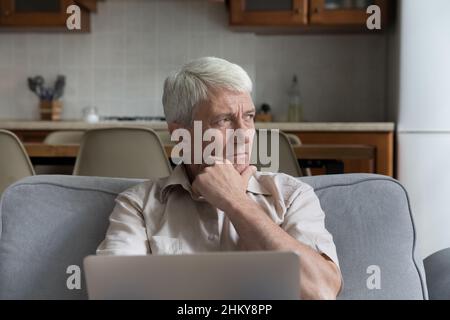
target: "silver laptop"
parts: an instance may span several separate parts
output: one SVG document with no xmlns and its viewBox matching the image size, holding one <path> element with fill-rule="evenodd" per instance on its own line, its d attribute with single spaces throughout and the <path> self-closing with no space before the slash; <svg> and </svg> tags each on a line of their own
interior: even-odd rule
<svg viewBox="0 0 450 320">
<path fill-rule="evenodd" d="M 89 299 L 172 299 L 179 300 L 200 299 L 209 300 L 213 299 L 222 300 L 258 300 L 299 299 L 299 256 L 291 252 L 261 252 L 226 252 L 179 255 L 118 256 L 89 256 L 84 259 L 84 267 Z"/>
</svg>

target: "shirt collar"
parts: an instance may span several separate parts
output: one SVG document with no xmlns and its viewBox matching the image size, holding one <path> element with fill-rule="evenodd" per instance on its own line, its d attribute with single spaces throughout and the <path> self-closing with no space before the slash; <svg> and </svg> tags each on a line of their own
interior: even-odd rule
<svg viewBox="0 0 450 320">
<path fill-rule="evenodd" d="M 169 191 L 175 187 L 180 186 L 184 189 L 193 197 L 192 187 L 190 182 L 185 168 L 183 164 L 178 164 L 174 169 L 168 178 L 163 179 L 162 182 L 160 194 L 160 198 L 161 202 L 166 202 Z"/>
<path fill-rule="evenodd" d="M 182 164 L 178 164 L 174 169 L 169 177 L 162 180 L 160 195 L 161 202 L 166 202 L 169 193 L 174 187 L 180 186 L 189 193 L 194 200 L 198 200 L 193 194 L 192 187 L 187 174 L 185 166 Z M 270 195 L 266 188 L 258 181 L 259 177 L 263 177 L 258 171 L 252 176 L 250 177 L 247 188 L 247 192 L 250 192 L 254 194 L 266 195 Z"/>
<path fill-rule="evenodd" d="M 271 195 L 271 194 L 264 186 L 261 182 L 261 178 L 262 180 L 264 176 L 260 172 L 256 172 L 253 176 L 250 177 L 247 188 L 247 192 L 250 192 L 254 194 L 265 195 Z"/>
</svg>

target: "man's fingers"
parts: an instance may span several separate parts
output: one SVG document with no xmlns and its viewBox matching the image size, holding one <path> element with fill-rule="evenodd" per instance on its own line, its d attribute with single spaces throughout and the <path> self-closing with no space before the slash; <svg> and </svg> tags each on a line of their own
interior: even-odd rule
<svg viewBox="0 0 450 320">
<path fill-rule="evenodd" d="M 222 164 L 231 164 L 233 163 L 229 160 L 225 158 L 213 156 L 210 156 L 205 159 L 208 161 L 205 161 L 208 165 L 213 166 L 211 165 Z"/>
<path fill-rule="evenodd" d="M 248 182 L 248 181 L 253 174 L 257 171 L 257 168 L 254 166 L 248 166 L 241 174 L 242 178 L 243 176 L 244 181 Z"/>
<path fill-rule="evenodd" d="M 201 193 L 199 189 L 199 184 L 200 184 L 198 176 L 194 179 L 194 180 L 191 185 L 191 189 L 194 195 L 199 196 L 201 196 Z"/>
<path fill-rule="evenodd" d="M 223 158 L 214 156 L 209 156 L 205 158 L 205 163 L 210 166 L 215 165 L 215 164 L 223 162 Z"/>
</svg>

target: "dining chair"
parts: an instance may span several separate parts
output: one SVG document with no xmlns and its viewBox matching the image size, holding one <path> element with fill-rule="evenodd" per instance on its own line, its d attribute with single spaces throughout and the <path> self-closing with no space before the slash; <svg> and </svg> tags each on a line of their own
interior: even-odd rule
<svg viewBox="0 0 450 320">
<path fill-rule="evenodd" d="M 275 171 L 297 177 L 302 177 L 303 173 L 300 167 L 295 153 L 290 142 L 289 137 L 285 132 L 278 131 L 278 139 L 271 130 L 257 129 L 256 132 L 256 136 L 253 145 L 251 162 L 255 164 L 258 169 L 263 171 L 266 169 L 269 171 Z M 272 155 L 272 145 L 271 141 L 272 137 L 277 140 L 275 142 L 278 146 L 278 158 L 276 155 Z M 261 158 L 265 156 L 270 160 L 270 163 L 265 163 L 265 159 Z"/>
<path fill-rule="evenodd" d="M 290 143 L 291 144 L 293 148 L 298 147 L 302 145 L 302 142 L 300 138 L 295 134 L 291 134 L 293 133 L 289 134 L 286 134 Z M 312 176 L 312 173 L 311 168 L 305 168 L 300 166 L 300 163 L 299 165 L 301 170 L 304 176 Z M 298 159 L 297 157 L 297 161 L 298 163 Z"/>
<path fill-rule="evenodd" d="M 43 143 L 51 145 L 59 145 L 76 144 L 80 144 L 85 131 L 77 130 L 72 130 L 70 131 L 55 131 L 48 134 L 44 140 Z"/>
<path fill-rule="evenodd" d="M 113 127 L 88 130 L 83 136 L 75 165 L 73 174 L 81 176 L 96 176 L 149 179 L 164 177 L 170 175 L 171 171 L 171 166 L 167 157 L 163 146 L 156 132 L 148 128 L 130 127 Z"/>
<path fill-rule="evenodd" d="M 49 133 L 45 138 L 42 143 L 48 145 L 80 145 L 83 136 L 85 132 L 84 130 L 67 130 L 62 131 L 54 131 Z M 34 167 L 37 174 L 57 174 L 72 175 L 74 166 L 73 163 L 68 164 L 38 164 Z"/>
<path fill-rule="evenodd" d="M 0 195 L 10 185 L 19 180 L 25 177 L 35 175 L 34 170 L 31 162 L 22 143 L 15 134 L 9 131 L 0 129 Z"/>
</svg>

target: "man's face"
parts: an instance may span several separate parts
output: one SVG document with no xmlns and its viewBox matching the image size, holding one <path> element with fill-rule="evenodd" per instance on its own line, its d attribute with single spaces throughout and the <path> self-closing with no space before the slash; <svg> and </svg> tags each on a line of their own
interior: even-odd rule
<svg viewBox="0 0 450 320">
<path fill-rule="evenodd" d="M 254 122 L 255 112 L 255 108 L 249 93 L 238 93 L 226 90 L 217 90 L 212 95 L 210 100 L 199 105 L 195 110 L 193 120 L 202 122 L 202 136 L 205 131 L 209 129 L 216 129 L 222 139 L 223 153 L 215 156 L 223 156 L 232 162 L 236 170 L 240 173 L 246 169 L 250 163 L 250 158 L 255 130 Z M 212 142 L 202 141 L 202 150 Z M 194 140 L 199 138 L 194 135 L 194 128 L 189 129 Z M 236 133 L 236 129 L 239 137 L 230 133 Z M 206 165 L 201 165 L 196 172 Z"/>
</svg>

